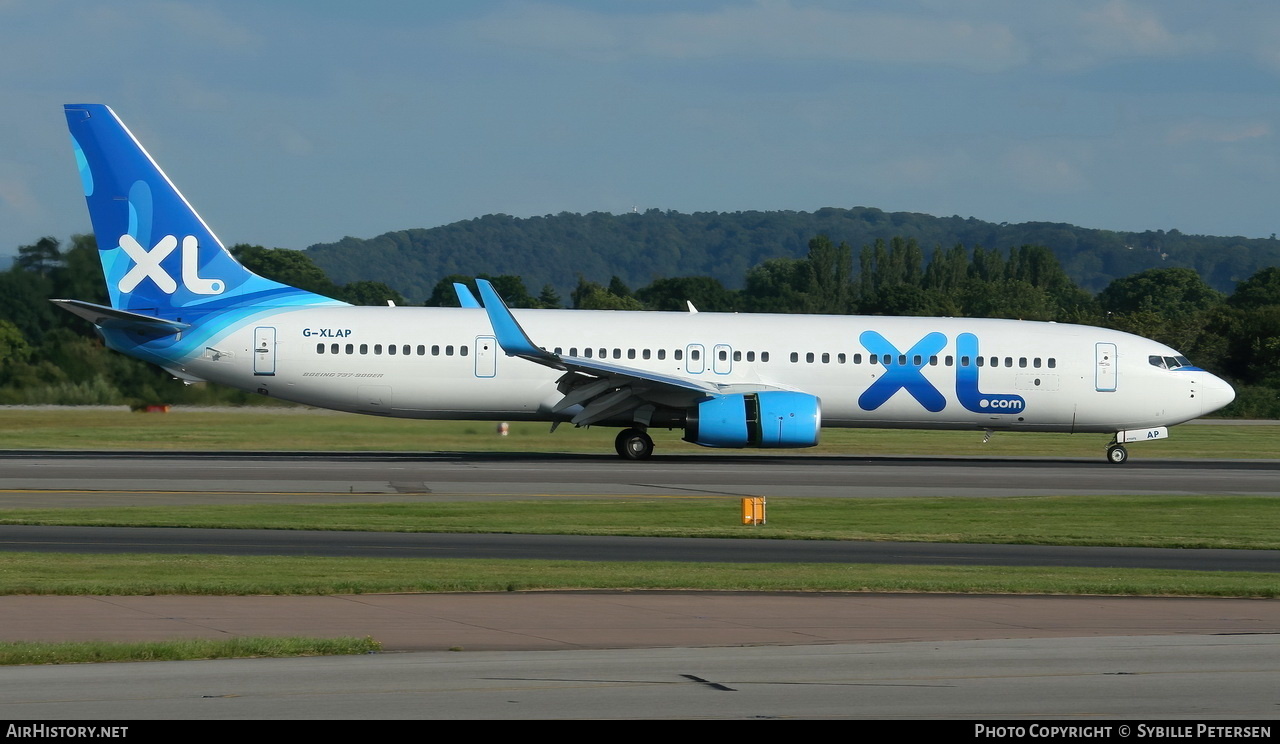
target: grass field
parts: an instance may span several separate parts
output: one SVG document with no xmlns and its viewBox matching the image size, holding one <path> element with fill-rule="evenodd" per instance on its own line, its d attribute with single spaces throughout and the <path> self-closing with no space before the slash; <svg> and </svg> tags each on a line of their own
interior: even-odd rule
<svg viewBox="0 0 1280 744">
<path fill-rule="evenodd" d="M 321 639 L 313 638 L 286 638 L 243 637 L 221 640 L 194 639 L 157 642 L 118 643 L 104 642 L 0 642 L 0 665 L 53 664 L 140 661 L 202 660 L 228 658 L 268 658 L 329 655 L 349 655 L 371 653 L 381 650 L 381 645 L 372 639 L 346 638 Z"/>
<path fill-rule="evenodd" d="M 1052 497 L 985 499 L 954 498 L 883 500 L 770 499 L 767 526 L 739 526 L 736 498 L 625 499 L 482 503 L 444 503 L 28 510 L 0 508 L 4 523 L 494 532 L 818 539 L 925 540 L 954 542 L 1280 549 L 1280 499 L 1209 495 L 1169 497 Z M 0 593 L 177 594 L 346 593 L 385 591 L 494 591 L 564 589 L 645 589 L 1080 593 L 1275 597 L 1280 590 L 1277 574 L 1092 569 L 919 566 L 632 563 L 304 558 L 234 558 L 218 556 L 89 556 L 7 553 L 0 555 Z M 297 409 L 179 410 L 164 414 L 72 409 L 0 409 L 0 449 L 39 449 L 403 451 L 612 452 L 613 430 L 562 428 L 551 435 L 544 425 L 514 423 L 508 437 L 499 437 L 490 423 L 406 421 Z M 880 430 L 824 430 L 823 446 L 803 452 L 850 455 L 985 455 L 995 457 L 1102 457 L 1106 435 L 998 434 L 984 445 L 981 433 Z M 1280 456 L 1280 426 L 1191 425 L 1175 428 L 1172 439 L 1132 446 L 1132 458 L 1275 458 Z M 677 432 L 655 432 L 660 453 L 710 453 L 679 441 Z"/>
<path fill-rule="evenodd" d="M 511 423 L 508 437 L 498 436 L 493 422 L 452 422 L 393 419 L 299 408 L 263 409 L 175 409 L 168 413 L 136 413 L 125 410 L 0 408 L 0 449 L 123 449 L 202 450 L 539 452 L 612 453 L 615 429 L 561 427 L 554 433 L 543 423 Z M 824 429 L 819 447 L 784 451 L 780 454 L 1029 456 L 1102 458 L 1109 434 L 997 433 L 985 444 L 981 430 L 960 432 L 870 429 Z M 1130 445 L 1130 458 L 1280 458 L 1280 426 L 1187 425 L 1174 428 L 1169 439 Z M 652 429 L 658 454 L 766 454 L 774 450 L 710 450 L 680 441 L 680 432 Z"/>
<path fill-rule="evenodd" d="M 1280 549 L 1280 498 L 1229 496 L 1116 496 L 866 499 L 770 498 L 766 525 L 740 525 L 740 499 L 728 497 L 627 498 L 481 502 L 431 501 L 417 503 L 274 505 L 248 504 L 62 509 L 0 509 L 0 524 L 74 525 L 148 527 L 337 530 L 407 532 L 500 533 L 819 540 L 851 540 L 1148 547 Z"/>
</svg>

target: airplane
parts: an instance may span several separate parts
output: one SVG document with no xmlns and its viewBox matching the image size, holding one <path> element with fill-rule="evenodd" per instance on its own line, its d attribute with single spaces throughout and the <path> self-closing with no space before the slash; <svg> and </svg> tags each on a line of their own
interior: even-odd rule
<svg viewBox="0 0 1280 744">
<path fill-rule="evenodd" d="M 110 298 L 110 307 L 67 298 L 52 301 L 93 323 L 108 347 L 159 366 L 185 382 L 207 381 L 297 403 L 350 412 L 405 418 L 545 422 L 620 428 L 614 447 L 622 459 L 645 460 L 655 451 L 649 428 L 683 429 L 685 441 L 711 448 L 802 448 L 817 445 L 822 427 L 896 428 L 1113 434 L 1105 460 L 1126 463 L 1128 443 L 1168 438 L 1168 427 L 1211 413 L 1234 400 L 1231 386 L 1164 344 L 1118 331 L 1081 325 L 1000 319 L 756 314 L 696 312 L 644 312 L 509 308 L 488 281 L 477 280 L 479 299 L 457 284 L 460 308 L 354 306 L 255 275 L 231 255 L 114 112 L 102 104 L 68 104 L 65 112 Z"/>
</svg>

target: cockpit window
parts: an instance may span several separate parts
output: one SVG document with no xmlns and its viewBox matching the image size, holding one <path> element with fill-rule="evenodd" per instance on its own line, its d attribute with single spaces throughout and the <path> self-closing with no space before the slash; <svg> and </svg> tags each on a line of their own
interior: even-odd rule
<svg viewBox="0 0 1280 744">
<path fill-rule="evenodd" d="M 1184 356 L 1168 356 L 1150 355 L 1148 358 L 1150 365 L 1163 369 L 1174 370 L 1183 367 L 1187 367 L 1194 366 L 1190 360 Z"/>
</svg>

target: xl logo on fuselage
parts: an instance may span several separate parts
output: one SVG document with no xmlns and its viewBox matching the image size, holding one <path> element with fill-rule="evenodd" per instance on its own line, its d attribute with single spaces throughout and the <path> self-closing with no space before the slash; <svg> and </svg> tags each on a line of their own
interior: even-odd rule
<svg viewBox="0 0 1280 744">
<path fill-rule="evenodd" d="M 177 291 L 178 283 L 160 264 L 178 247 L 178 239 L 172 235 L 165 236 L 150 250 L 146 249 L 130 234 L 120 236 L 119 246 L 136 263 L 120 280 L 117 285 L 120 292 L 127 293 L 134 291 L 145 279 L 150 278 L 161 291 L 171 295 Z M 216 295 L 225 291 L 225 283 L 216 279 L 205 279 L 198 275 L 199 248 L 197 239 L 189 234 L 182 239 L 181 276 L 183 286 L 193 293 L 203 295 Z"/>
<path fill-rule="evenodd" d="M 930 332 L 904 353 L 876 331 L 864 331 L 860 337 L 861 344 L 884 365 L 886 371 L 859 396 L 858 403 L 863 410 L 876 410 L 900 390 L 904 390 L 930 412 L 941 412 L 946 406 L 946 397 L 923 375 L 923 367 L 946 346 L 947 337 L 939 332 Z M 977 359 L 979 355 L 978 338 L 970 332 L 957 335 L 956 397 L 965 409 L 979 413 L 1019 413 L 1025 409 L 1025 400 L 1018 395 L 981 392 L 979 387 Z"/>
</svg>

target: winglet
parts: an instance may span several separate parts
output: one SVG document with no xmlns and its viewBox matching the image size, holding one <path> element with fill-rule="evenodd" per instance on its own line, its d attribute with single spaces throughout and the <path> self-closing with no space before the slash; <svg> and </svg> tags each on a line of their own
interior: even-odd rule
<svg viewBox="0 0 1280 744">
<path fill-rule="evenodd" d="M 462 283 L 456 282 L 452 284 L 456 295 L 462 308 L 481 308 L 481 304 L 476 299 L 467 286 Z"/>
<path fill-rule="evenodd" d="M 484 279 L 476 279 L 477 284 L 484 306 L 498 343 L 505 353 L 510 356 L 517 356 L 562 368 L 559 358 L 537 346 L 521 327 L 489 281 Z"/>
</svg>

